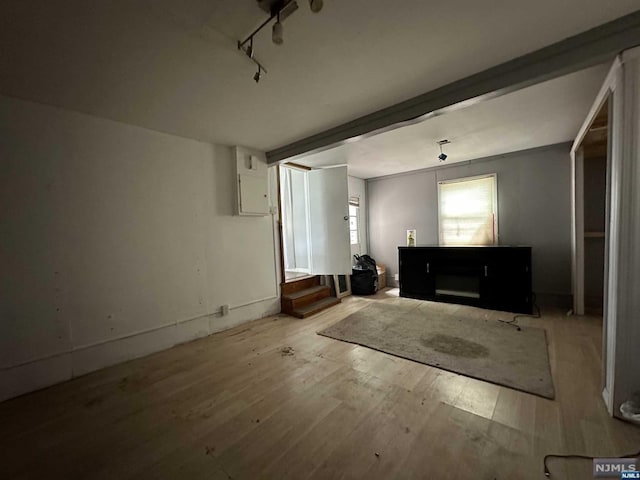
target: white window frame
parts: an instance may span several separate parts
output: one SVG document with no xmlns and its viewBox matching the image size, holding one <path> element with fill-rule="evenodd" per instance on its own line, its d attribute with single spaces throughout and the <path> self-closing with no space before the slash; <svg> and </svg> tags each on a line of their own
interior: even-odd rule
<svg viewBox="0 0 640 480">
<path fill-rule="evenodd" d="M 357 242 L 353 243 L 349 242 L 352 249 L 356 245 L 361 251 L 361 234 L 360 211 L 360 200 L 359 196 L 355 195 L 349 197 L 349 203 L 350 208 L 352 206 L 356 208 L 356 216 L 355 214 L 356 222 L 356 226 Z M 349 228 L 350 234 L 350 238 L 351 236 L 351 228 Z M 353 217 L 352 216 L 349 211 L 349 217 Z"/>
<path fill-rule="evenodd" d="M 493 231 L 495 232 L 493 245 L 498 245 L 499 241 L 498 218 L 499 218 L 498 193 L 498 181 L 496 172 L 487 174 L 472 176 L 440 181 L 438 181 L 438 186 L 437 190 L 438 198 L 438 223 L 439 245 L 444 245 L 443 236 L 441 226 L 442 226 L 441 209 L 441 190 L 440 185 L 447 184 L 464 182 L 482 179 L 485 178 L 493 178 L 494 187 L 493 192 L 493 200 L 495 211 L 493 221 Z"/>
<path fill-rule="evenodd" d="M 308 200 L 305 206 L 306 214 L 305 213 L 306 237 L 305 242 L 307 246 L 307 253 L 306 255 L 307 267 L 301 267 L 285 268 L 285 272 L 302 273 L 311 274 L 311 252 L 310 229 L 310 223 L 308 207 Z M 308 179 L 306 174 L 307 170 L 298 166 L 290 164 L 281 165 L 279 173 L 279 182 L 282 182 L 282 175 L 286 175 L 286 170 L 292 170 L 304 173 L 303 181 L 304 189 L 304 197 L 308 198 Z M 284 235 L 287 224 L 283 218 L 281 218 L 282 228 L 282 234 Z M 285 255 L 285 242 L 283 239 L 282 248 L 282 254 Z M 286 192 L 282 188 L 280 194 L 282 197 Z M 284 201 L 281 196 L 282 205 Z M 293 228 L 290 224 L 288 228 Z"/>
</svg>

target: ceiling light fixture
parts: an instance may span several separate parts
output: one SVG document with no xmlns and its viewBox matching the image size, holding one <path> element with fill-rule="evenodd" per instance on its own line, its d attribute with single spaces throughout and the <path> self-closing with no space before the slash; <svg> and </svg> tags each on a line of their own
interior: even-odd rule
<svg viewBox="0 0 640 480">
<path fill-rule="evenodd" d="M 255 73 L 253 78 L 256 83 L 259 83 L 260 80 L 262 75 L 262 68 L 259 63 L 258 66 L 258 71 Z"/>
<path fill-rule="evenodd" d="M 237 48 L 241 51 L 258 66 L 258 71 L 254 76 L 254 80 L 258 82 L 262 75 L 267 73 L 266 68 L 254 57 L 255 51 L 253 45 L 254 36 L 273 20 L 276 20 L 272 28 L 272 42 L 277 45 L 281 45 L 284 40 L 282 22 L 299 8 L 296 0 L 257 0 L 259 7 L 270 15 L 267 19 L 250 34 L 246 39 L 237 42 Z M 323 9 L 323 0 L 309 0 L 309 5 L 312 12 L 316 13 Z"/>
<path fill-rule="evenodd" d="M 438 159 L 442 162 L 446 160 L 448 156 L 443 152 L 442 147 L 444 145 L 452 143 L 449 140 L 445 139 L 437 142 L 436 142 L 440 149 L 440 155 L 438 155 Z"/>
<path fill-rule="evenodd" d="M 278 11 L 277 17 L 277 21 L 273 24 L 272 31 L 272 42 L 277 45 L 281 45 L 284 39 L 283 36 L 283 27 L 280 21 L 280 14 Z"/>
<path fill-rule="evenodd" d="M 258 71 L 253 77 L 256 82 L 257 83 L 263 74 L 267 73 L 266 68 L 254 57 L 255 51 L 253 45 L 253 39 L 251 38 L 248 46 L 239 45 L 239 49 L 244 52 L 249 59 L 258 67 Z"/>
</svg>

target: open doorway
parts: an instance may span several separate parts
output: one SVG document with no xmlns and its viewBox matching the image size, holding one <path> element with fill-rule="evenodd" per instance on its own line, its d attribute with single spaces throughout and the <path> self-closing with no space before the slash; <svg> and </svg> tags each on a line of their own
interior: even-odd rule
<svg viewBox="0 0 640 480">
<path fill-rule="evenodd" d="M 603 327 L 602 359 L 603 363 L 602 376 L 603 396 L 610 414 L 614 414 L 615 404 L 613 397 L 617 318 L 617 294 L 618 284 L 616 270 L 619 266 L 620 225 L 619 221 L 621 182 L 620 170 L 621 94 L 620 89 L 621 73 L 621 62 L 616 58 L 571 149 L 573 170 L 573 274 L 574 312 L 579 315 L 589 314 L 602 317 Z"/>
<path fill-rule="evenodd" d="M 604 308 L 605 288 L 605 265 L 607 234 L 607 193 L 610 189 L 608 179 L 609 150 L 608 145 L 609 113 L 609 99 L 607 98 L 594 119 L 581 144 L 583 164 L 583 213 L 584 303 L 585 313 L 602 316 Z"/>
<path fill-rule="evenodd" d="M 281 218 L 282 240 L 283 284 L 310 275 L 343 275 L 351 273 L 349 214 L 347 170 L 346 166 L 330 167 L 318 169 L 309 169 L 289 164 L 279 166 L 279 191 Z"/>
<path fill-rule="evenodd" d="M 346 167 L 311 169 L 288 164 L 278 166 L 281 235 L 282 269 L 281 300 L 282 312 L 300 318 L 305 318 L 341 302 L 338 278 L 351 274 L 350 247 L 347 172 Z M 334 293 L 324 280 L 327 275 L 334 280 Z"/>
<path fill-rule="evenodd" d="M 574 178 L 574 312 L 580 315 L 587 314 L 602 318 L 603 326 L 602 359 L 603 359 L 602 378 L 603 394 L 608 405 L 609 389 L 612 377 L 610 359 L 611 319 L 607 309 L 609 282 L 610 242 L 609 233 L 611 205 L 612 127 L 613 90 L 605 89 L 599 97 L 588 120 L 572 149 Z"/>
</svg>

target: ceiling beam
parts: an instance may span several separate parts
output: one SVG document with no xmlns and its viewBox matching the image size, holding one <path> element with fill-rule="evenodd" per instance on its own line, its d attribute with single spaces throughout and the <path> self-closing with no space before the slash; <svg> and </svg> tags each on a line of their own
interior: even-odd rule
<svg viewBox="0 0 640 480">
<path fill-rule="evenodd" d="M 421 121 L 440 114 L 499 96 L 610 60 L 623 50 L 640 45 L 640 9 L 638 11 L 538 50 L 428 92 L 330 129 L 267 152 L 267 162 L 271 164 L 332 148 L 354 138 L 369 136 Z"/>
</svg>

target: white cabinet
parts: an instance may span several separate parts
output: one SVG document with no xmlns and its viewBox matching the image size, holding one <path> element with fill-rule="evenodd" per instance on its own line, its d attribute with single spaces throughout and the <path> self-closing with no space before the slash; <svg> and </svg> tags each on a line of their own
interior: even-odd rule
<svg viewBox="0 0 640 480">
<path fill-rule="evenodd" d="M 269 206 L 268 183 L 268 175 L 266 159 L 264 153 L 255 151 L 244 147 L 235 146 L 236 168 L 235 178 L 237 195 L 236 210 L 236 215 L 259 216 L 265 216 L 270 214 Z"/>
</svg>

